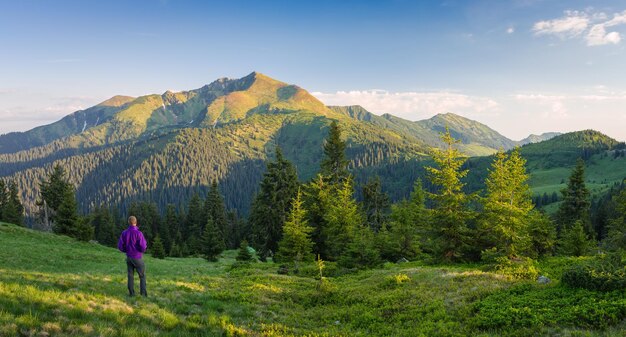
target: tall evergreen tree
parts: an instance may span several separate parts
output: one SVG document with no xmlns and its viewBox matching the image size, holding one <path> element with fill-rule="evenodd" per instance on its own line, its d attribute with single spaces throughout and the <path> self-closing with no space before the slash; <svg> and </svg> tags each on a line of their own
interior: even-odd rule
<svg viewBox="0 0 626 337">
<path fill-rule="evenodd" d="M 364 220 L 360 211 L 357 203 L 353 196 L 354 190 L 353 191 L 352 179 L 349 177 L 340 184 L 338 189 L 328 196 L 326 213 L 324 215 L 325 225 L 322 229 L 322 233 L 325 240 L 326 258 L 330 260 L 338 260 L 354 237 L 356 228 L 364 224 Z"/>
<path fill-rule="evenodd" d="M 484 201 L 484 210 L 480 224 L 487 246 L 485 248 L 490 249 L 495 247 L 502 254 L 510 257 L 514 257 L 527 250 L 530 240 L 527 227 L 529 212 L 533 209 L 533 205 L 529 187 L 527 182 L 528 178 L 525 167 L 526 161 L 519 153 L 519 149 L 515 149 L 508 155 L 503 152 L 498 152 L 492 165 L 485 183 L 487 191 Z"/>
<path fill-rule="evenodd" d="M 538 258 L 542 256 L 553 254 L 556 243 L 556 228 L 550 218 L 546 215 L 536 210 L 532 210 L 528 216 L 528 233 L 530 240 L 530 245 L 528 249 L 527 255 L 532 258 Z"/>
<path fill-rule="evenodd" d="M 382 191 L 380 176 L 375 176 L 377 177 L 367 182 L 362 188 L 363 196 L 363 206 L 366 217 L 366 221 L 368 225 L 376 234 L 389 220 L 390 206 L 389 196 Z"/>
<path fill-rule="evenodd" d="M 53 230 L 55 233 L 75 238 L 82 241 L 90 241 L 93 237 L 93 227 L 88 222 L 83 219 L 81 219 L 78 213 L 78 207 L 73 189 L 66 189 L 63 195 L 59 206 L 55 216 L 55 220 Z"/>
<path fill-rule="evenodd" d="M 0 210 L 0 215 L 2 220 L 14 224 L 19 225 L 23 225 L 24 219 L 24 208 L 21 202 L 19 197 L 17 185 L 14 181 L 10 181 L 8 185 L 8 189 L 7 198 L 3 206 Z"/>
<path fill-rule="evenodd" d="M 166 254 L 163 243 L 159 235 L 157 234 L 153 241 L 152 245 L 151 246 L 151 253 L 152 257 L 160 259 L 164 259 L 166 256 Z"/>
<path fill-rule="evenodd" d="M 428 177 L 433 186 L 439 188 L 436 192 L 428 195 L 435 205 L 432 213 L 434 245 L 433 249 L 437 258 L 446 261 L 458 261 L 464 259 L 472 239 L 467 223 L 476 216 L 469 208 L 470 198 L 462 190 L 464 184 L 461 179 L 466 176 L 468 171 L 461 169 L 466 160 L 454 146 L 458 141 L 453 138 L 446 126 L 446 132 L 442 134 L 441 139 L 446 146 L 444 150 L 433 149 L 433 159 L 437 167 L 427 167 Z"/>
<path fill-rule="evenodd" d="M 282 262 L 290 262 L 294 263 L 297 270 L 299 262 L 306 261 L 313 261 L 313 257 L 312 249 L 313 243 L 310 237 L 312 229 L 307 223 L 306 216 L 306 210 L 303 208 L 301 194 L 299 190 L 296 196 L 293 200 L 289 216 L 283 227 L 283 234 L 280 242 L 276 260 Z"/>
<path fill-rule="evenodd" d="M 117 244 L 117 237 L 119 233 L 117 232 L 114 218 L 108 208 L 101 206 L 94 209 L 90 216 L 91 220 L 91 224 L 94 228 L 94 237 L 100 244 L 113 247 Z"/>
<path fill-rule="evenodd" d="M 258 249 L 262 259 L 277 252 L 278 248 L 278 244 L 282 237 L 282 229 L 284 224 L 287 219 L 291 206 L 291 200 L 296 196 L 299 184 L 295 167 L 283 156 L 281 148 L 276 146 L 275 160 L 267 163 L 267 168 L 260 184 L 260 190 L 253 201 L 249 221 L 255 243 Z"/>
<path fill-rule="evenodd" d="M 189 202 L 185 222 L 185 228 L 182 233 L 183 235 L 182 239 L 186 242 L 190 254 L 197 254 L 201 253 L 200 237 L 202 236 L 204 227 L 207 223 L 202 221 L 205 219 L 201 200 L 198 194 L 194 194 Z M 180 245 L 183 242 L 179 242 Z"/>
<path fill-rule="evenodd" d="M 225 245 L 223 235 L 215 223 L 212 218 L 209 218 L 201 236 L 200 241 L 200 250 L 204 256 L 208 261 L 217 261 L 217 257 L 224 251 Z"/>
<path fill-rule="evenodd" d="M 325 217 L 329 204 L 329 196 L 331 193 L 331 186 L 325 180 L 321 174 L 319 174 L 313 180 L 304 186 L 303 198 L 305 207 L 307 210 L 307 222 L 313 229 L 311 235 L 313 242 L 313 247 L 314 255 L 316 256 L 320 255 L 324 260 L 328 258 L 326 254 L 327 250 L 327 245 L 324 228 L 326 227 L 327 223 Z"/>
<path fill-rule="evenodd" d="M 9 195 L 7 187 L 5 181 L 2 179 L 0 179 L 0 221 L 5 221 L 4 218 L 4 210 L 8 201 L 9 197 Z"/>
<path fill-rule="evenodd" d="M 583 256 L 590 252 L 590 251 L 593 246 L 593 240 L 591 240 L 585 232 L 582 220 L 577 220 L 572 226 L 563 230 L 561 239 L 559 243 L 559 252 L 564 255 L 571 256 Z"/>
<path fill-rule="evenodd" d="M 225 205 L 224 200 L 219 190 L 218 186 L 217 181 L 214 180 L 211 185 L 211 187 L 205 201 L 204 206 L 203 212 L 204 216 L 203 223 L 205 223 L 211 218 L 214 223 L 224 236 L 227 243 L 231 239 L 225 236 L 227 232 L 228 222 L 226 209 Z"/>
<path fill-rule="evenodd" d="M 51 230 L 56 220 L 56 215 L 62 203 L 69 193 L 74 193 L 73 187 L 69 182 L 66 176 L 65 170 L 59 165 L 55 165 L 52 172 L 49 174 L 48 178 L 40 183 L 40 196 L 36 204 L 40 207 L 40 214 L 39 214 L 44 230 Z"/>
<path fill-rule="evenodd" d="M 324 156 L 321 163 L 321 173 L 330 184 L 337 184 L 346 179 L 349 175 L 347 168 L 348 162 L 345 155 L 346 143 L 341 138 L 341 128 L 337 121 L 332 121 L 329 130 L 328 137 L 327 137 L 323 148 Z"/>
<path fill-rule="evenodd" d="M 605 242 L 608 249 L 612 251 L 626 250 L 626 189 L 623 189 L 615 199 L 615 216 L 609 220 L 608 233 Z"/>
<path fill-rule="evenodd" d="M 581 222 L 585 231 L 588 235 L 592 234 L 589 210 L 591 205 L 590 198 L 590 193 L 585 184 L 584 175 L 585 165 L 583 160 L 579 158 L 569 178 L 566 189 L 561 190 L 563 201 L 560 205 L 556 215 L 556 219 L 559 231 L 571 228 L 577 221 Z"/>
</svg>

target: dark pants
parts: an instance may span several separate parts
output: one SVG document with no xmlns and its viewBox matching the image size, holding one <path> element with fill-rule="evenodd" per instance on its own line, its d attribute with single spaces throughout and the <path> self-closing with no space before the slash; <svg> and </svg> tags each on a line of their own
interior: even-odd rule
<svg viewBox="0 0 626 337">
<path fill-rule="evenodd" d="M 127 281 L 129 293 L 130 297 L 135 295 L 134 286 L 134 273 L 136 269 L 140 279 L 140 295 L 147 296 L 146 286 L 145 269 L 145 265 L 142 259 L 135 259 L 127 257 L 127 261 L 128 281 Z"/>
</svg>

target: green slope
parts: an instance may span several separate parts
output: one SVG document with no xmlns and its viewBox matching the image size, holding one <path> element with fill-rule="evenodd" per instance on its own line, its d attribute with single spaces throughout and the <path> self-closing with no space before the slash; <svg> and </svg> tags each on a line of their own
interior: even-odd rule
<svg viewBox="0 0 626 337">
<path fill-rule="evenodd" d="M 448 336 L 595 335 L 618 336 L 623 327 L 614 323 L 624 318 L 626 306 L 621 293 L 607 294 L 561 288 L 556 282 L 546 287 L 513 280 L 469 266 L 425 266 L 418 263 L 390 264 L 381 269 L 327 278 L 327 285 L 319 289 L 314 266 L 303 266 L 300 276 L 276 274 L 278 266 L 272 263 L 253 263 L 246 267 L 232 268 L 236 251 L 225 252 L 218 262 L 209 263 L 199 258 L 169 258 L 158 260 L 145 255 L 149 298 L 127 298 L 124 256 L 114 249 L 0 223 L 0 336 L 19 336 L 275 336 Z M 556 260 L 540 265 L 553 279 L 569 260 Z M 327 277 L 336 269 L 332 263 L 327 263 Z"/>
</svg>

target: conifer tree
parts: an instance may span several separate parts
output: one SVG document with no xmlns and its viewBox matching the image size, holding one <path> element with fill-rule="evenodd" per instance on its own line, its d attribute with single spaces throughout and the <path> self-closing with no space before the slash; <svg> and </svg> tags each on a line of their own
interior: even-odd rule
<svg viewBox="0 0 626 337">
<path fill-rule="evenodd" d="M 202 202 L 198 194 L 194 194 L 189 202 L 185 222 L 185 230 L 183 233 L 183 239 L 187 244 L 190 251 L 189 253 L 196 254 L 201 253 L 200 238 L 203 234 L 203 231 L 206 221 L 203 223 L 204 216 L 203 211 Z M 183 242 L 180 240 L 179 244 Z"/>
<path fill-rule="evenodd" d="M 338 123 L 339 122 L 333 120 L 329 128 L 329 132 L 323 148 L 324 156 L 321 163 L 321 173 L 330 184 L 337 184 L 348 178 L 349 174 L 347 170 L 347 166 L 348 162 L 345 155 L 346 143 L 341 138 L 341 128 Z"/>
<path fill-rule="evenodd" d="M 352 240 L 356 229 L 364 223 L 362 216 L 357 203 L 353 196 L 353 190 L 352 179 L 349 177 L 340 184 L 338 189 L 328 196 L 326 213 L 324 215 L 325 225 L 322 229 L 322 233 L 325 240 L 326 252 L 326 258 L 330 260 L 338 260 Z"/>
<path fill-rule="evenodd" d="M 312 251 L 313 242 L 311 240 L 310 235 L 312 228 L 307 224 L 306 215 L 306 211 L 303 207 L 302 203 L 301 192 L 298 191 L 296 197 L 293 199 L 290 213 L 288 219 L 283 227 L 283 234 L 279 246 L 276 260 L 282 262 L 291 262 L 295 264 L 297 270 L 299 262 L 306 261 L 313 261 L 314 257 Z"/>
<path fill-rule="evenodd" d="M 262 259 L 276 253 L 278 249 L 278 244 L 282 237 L 282 229 L 284 224 L 287 219 L 291 206 L 291 201 L 296 195 L 299 184 L 295 167 L 283 156 L 281 148 L 276 146 L 275 155 L 275 160 L 267 163 L 267 168 L 260 185 L 260 190 L 253 202 L 249 219 L 253 237 Z"/>
<path fill-rule="evenodd" d="M 55 220 L 53 230 L 55 233 L 75 238 L 82 241 L 88 241 L 92 239 L 93 235 L 93 227 L 83 219 L 80 218 L 78 214 L 77 204 L 73 189 L 66 189 L 63 195 L 59 206 L 55 216 Z"/>
<path fill-rule="evenodd" d="M 375 245 L 375 240 L 374 233 L 367 227 L 363 225 L 359 225 L 354 230 L 351 240 L 342 253 L 338 261 L 339 265 L 345 268 L 351 268 L 362 269 L 374 267 L 381 263 L 380 254 Z"/>
<path fill-rule="evenodd" d="M 626 250 L 626 189 L 622 189 L 615 199 L 615 216 L 609 220 L 608 231 L 606 241 L 607 248 L 612 251 Z"/>
<path fill-rule="evenodd" d="M 228 224 L 227 214 L 225 205 L 224 200 L 219 190 L 218 186 L 217 181 L 214 180 L 211 185 L 209 192 L 205 201 L 203 212 L 204 216 L 203 223 L 207 222 L 210 217 L 214 223 L 224 236 L 225 242 L 229 242 L 230 238 L 226 237 L 227 230 Z"/>
<path fill-rule="evenodd" d="M 55 165 L 52 172 L 49 174 L 48 178 L 40 183 L 40 196 L 36 204 L 40 207 L 40 215 L 44 230 L 51 230 L 56 220 L 56 214 L 60 208 L 61 204 L 69 193 L 74 193 L 73 187 L 67 179 L 65 171 L 60 165 Z"/>
<path fill-rule="evenodd" d="M 253 257 L 249 250 L 249 246 L 247 240 L 242 240 L 238 251 L 238 255 L 236 256 L 236 260 L 245 262 L 248 261 L 252 261 Z"/>
<path fill-rule="evenodd" d="M 117 244 L 117 237 L 119 233 L 117 233 L 114 219 L 110 212 L 108 208 L 100 206 L 101 207 L 96 207 L 90 216 L 91 220 L 90 222 L 94 229 L 94 237 L 100 244 L 113 247 Z"/>
<path fill-rule="evenodd" d="M 157 234 L 153 241 L 152 245 L 151 246 L 151 253 L 152 257 L 160 259 L 164 259 L 166 255 L 162 240 L 161 239 L 159 235 Z"/>
<path fill-rule="evenodd" d="M 559 243 L 559 252 L 564 255 L 571 256 L 582 256 L 588 253 L 593 246 L 593 242 L 585 232 L 582 220 L 577 220 L 572 227 L 566 228 L 562 231 L 561 239 Z"/>
<path fill-rule="evenodd" d="M 14 224 L 19 225 L 23 225 L 24 219 L 24 207 L 23 207 L 18 194 L 17 184 L 13 181 L 9 181 L 8 188 L 7 198 L 3 206 L 0 210 L 0 216 L 3 221 Z"/>
<path fill-rule="evenodd" d="M 322 258 L 327 259 L 327 245 L 324 228 L 325 228 L 327 224 L 325 218 L 329 203 L 329 196 L 331 192 L 331 186 L 327 183 L 322 175 L 318 174 L 313 180 L 304 186 L 303 200 L 304 206 L 307 211 L 307 222 L 313 229 L 311 235 L 313 243 L 313 249 L 315 256 L 320 255 Z"/>
<path fill-rule="evenodd" d="M 446 261 L 456 261 L 463 260 L 472 240 L 467 223 L 475 217 L 474 212 L 470 210 L 468 204 L 471 200 L 462 190 L 464 184 L 461 180 L 466 176 L 468 171 L 461 169 L 466 160 L 454 146 L 458 141 L 451 136 L 450 132 L 446 127 L 446 132 L 440 137 L 446 146 L 444 150 L 433 149 L 433 157 L 436 167 L 426 167 L 430 181 L 439 190 L 428 195 L 435 205 L 432 213 L 433 249 L 438 259 Z"/>
<path fill-rule="evenodd" d="M 389 196 L 382 191 L 380 177 L 376 175 L 376 178 L 369 181 L 364 185 L 362 190 L 363 194 L 363 206 L 366 217 L 366 221 L 368 225 L 376 234 L 389 220 L 390 206 Z"/>
<path fill-rule="evenodd" d="M 4 180 L 0 179 L 0 221 L 5 221 L 4 218 L 4 210 L 8 201 L 9 197 L 9 194 Z"/>
<path fill-rule="evenodd" d="M 224 251 L 225 245 L 223 236 L 221 232 L 215 223 L 212 218 L 209 218 L 200 239 L 200 249 L 204 256 L 208 261 L 217 261 L 217 257 Z"/>
<path fill-rule="evenodd" d="M 589 211 L 590 207 L 590 193 L 586 186 L 584 179 L 584 175 L 585 165 L 583 160 L 579 158 L 569 178 L 566 189 L 561 190 L 563 201 L 560 205 L 556 215 L 556 219 L 559 231 L 563 231 L 572 227 L 576 221 L 581 221 L 583 227 L 588 235 L 592 234 Z"/>
<path fill-rule="evenodd" d="M 527 181 L 528 177 L 525 167 L 526 160 L 519 154 L 519 149 L 515 149 L 508 155 L 502 151 L 497 153 L 485 182 L 487 193 L 483 201 L 484 209 L 480 223 L 483 239 L 487 241 L 487 249 L 495 248 L 502 254 L 509 257 L 514 257 L 526 251 L 530 242 L 527 225 L 529 212 L 533 209 L 532 199 Z"/>
<path fill-rule="evenodd" d="M 529 251 L 527 255 L 532 258 L 536 258 L 554 253 L 554 248 L 556 244 L 556 228 L 548 216 L 536 210 L 532 210 L 528 216 L 528 234 L 530 238 L 530 242 Z"/>
</svg>

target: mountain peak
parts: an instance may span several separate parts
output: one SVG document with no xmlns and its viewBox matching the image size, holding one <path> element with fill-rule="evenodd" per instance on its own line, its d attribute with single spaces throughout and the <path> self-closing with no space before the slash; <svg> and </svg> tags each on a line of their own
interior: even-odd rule
<svg viewBox="0 0 626 337">
<path fill-rule="evenodd" d="M 125 104 L 130 102 L 135 99 L 135 97 L 120 95 L 116 95 L 98 104 L 97 106 L 110 107 L 119 107 Z"/>
</svg>

